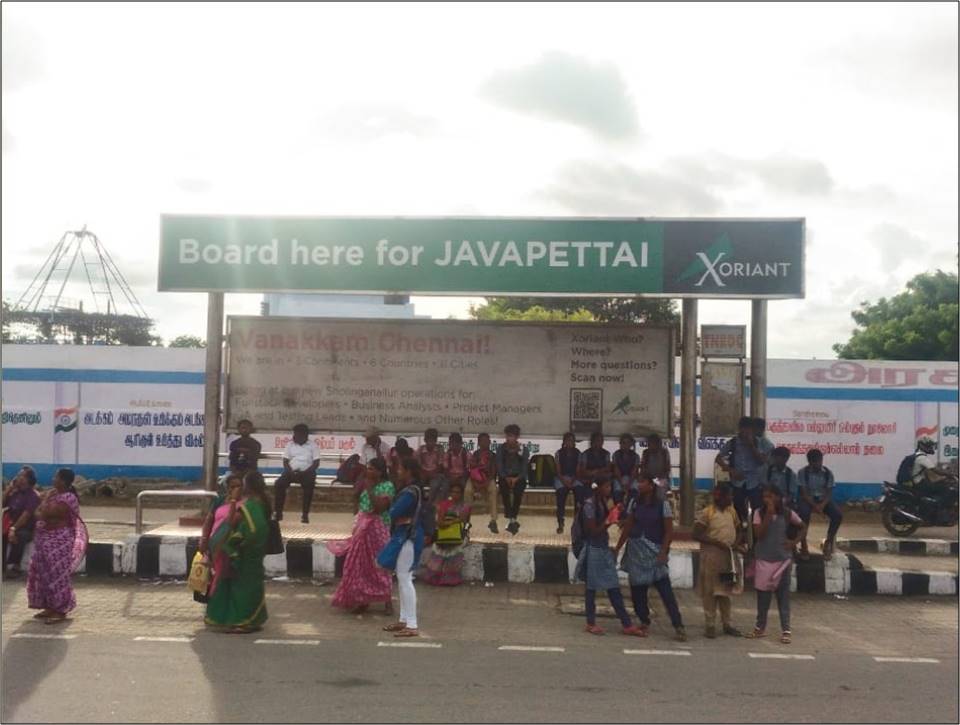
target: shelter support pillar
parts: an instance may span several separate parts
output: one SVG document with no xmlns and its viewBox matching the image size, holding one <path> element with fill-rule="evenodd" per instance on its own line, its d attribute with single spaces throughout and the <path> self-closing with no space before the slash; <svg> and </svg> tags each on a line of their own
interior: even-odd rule
<svg viewBox="0 0 960 725">
<path fill-rule="evenodd" d="M 203 477 L 205 490 L 213 491 L 217 490 L 221 387 L 223 327 L 224 313 L 224 294 L 220 292 L 208 293 L 206 353 L 204 380 L 204 422 Z"/>
<path fill-rule="evenodd" d="M 750 367 L 750 416 L 766 418 L 767 384 L 767 300 L 752 299 Z"/>
<path fill-rule="evenodd" d="M 698 303 L 697 299 L 684 299 L 682 303 L 681 397 L 680 469 L 681 477 L 680 493 L 681 499 L 681 525 L 692 526 L 694 521 L 696 468 L 696 394 Z"/>
</svg>

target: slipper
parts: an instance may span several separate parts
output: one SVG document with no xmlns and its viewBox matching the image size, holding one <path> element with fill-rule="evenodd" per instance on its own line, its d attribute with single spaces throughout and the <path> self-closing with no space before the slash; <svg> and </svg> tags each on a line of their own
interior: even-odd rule
<svg viewBox="0 0 960 725">
<path fill-rule="evenodd" d="M 60 615 L 56 614 L 50 616 L 43 619 L 44 624 L 50 625 L 66 621 L 67 618 L 66 615 Z"/>
<path fill-rule="evenodd" d="M 397 632 L 405 630 L 407 628 L 405 623 L 401 622 L 397 622 L 382 627 L 382 630 L 386 632 Z"/>
<path fill-rule="evenodd" d="M 41 611 L 34 615 L 33 616 L 34 619 L 47 619 L 50 615 L 45 613 L 45 611 Z"/>
<path fill-rule="evenodd" d="M 417 629 L 405 628 L 396 632 L 394 635 L 395 638 L 407 638 L 418 637 L 419 633 Z"/>
<path fill-rule="evenodd" d="M 593 624 L 594 625 L 588 624 L 585 628 L 585 632 L 595 635 L 599 635 L 601 636 L 605 634 L 603 629 L 597 625 Z"/>
</svg>

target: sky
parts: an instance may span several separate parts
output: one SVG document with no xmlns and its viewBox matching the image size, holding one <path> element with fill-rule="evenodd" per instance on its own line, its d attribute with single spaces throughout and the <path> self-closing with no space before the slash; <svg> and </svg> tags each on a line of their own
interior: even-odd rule
<svg viewBox="0 0 960 725">
<path fill-rule="evenodd" d="M 775 358 L 829 358 L 854 328 L 849 314 L 862 301 L 897 294 L 917 272 L 958 269 L 958 12 L 956 3 L 800 4 L 413 4 L 2 3 L 2 293 L 15 302 L 64 232 L 86 226 L 105 245 L 166 341 L 180 334 L 205 335 L 206 295 L 156 292 L 160 214 L 166 213 L 297 215 L 386 215 L 806 217 L 807 298 L 769 303 L 768 356 Z M 701 323 L 749 324 L 749 302 L 706 301 L 699 303 Z M 417 314 L 466 317 L 471 299 L 415 296 Z M 258 314 L 260 295 L 226 295 L 227 314 Z"/>
</svg>

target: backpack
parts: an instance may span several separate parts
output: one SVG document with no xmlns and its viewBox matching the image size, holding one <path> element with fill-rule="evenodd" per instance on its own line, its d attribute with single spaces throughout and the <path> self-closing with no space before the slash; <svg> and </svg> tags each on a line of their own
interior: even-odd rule
<svg viewBox="0 0 960 725">
<path fill-rule="evenodd" d="M 571 550 L 575 557 L 578 559 L 585 545 L 584 528 L 584 524 L 582 518 L 583 504 L 580 504 L 577 508 L 571 528 Z M 600 523 L 604 517 L 600 512 L 600 506 L 595 507 L 595 523 Z"/>
<path fill-rule="evenodd" d="M 353 454 L 346 459 L 339 467 L 336 474 L 336 480 L 341 482 L 354 484 L 364 472 L 365 468 L 360 462 L 360 458 L 359 454 Z"/>
<path fill-rule="evenodd" d="M 905 484 L 911 482 L 913 478 L 913 467 L 918 453 L 914 453 L 904 457 L 899 465 L 896 476 L 896 483 L 899 485 Z"/>
<path fill-rule="evenodd" d="M 536 454 L 530 460 L 528 466 L 528 480 L 533 487 L 545 487 L 552 488 L 557 476 L 557 469 L 555 460 L 553 456 L 544 454 Z"/>
</svg>

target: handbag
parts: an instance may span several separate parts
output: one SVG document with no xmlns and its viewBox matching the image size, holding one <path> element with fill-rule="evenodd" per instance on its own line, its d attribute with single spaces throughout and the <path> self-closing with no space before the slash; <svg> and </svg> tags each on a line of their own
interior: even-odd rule
<svg viewBox="0 0 960 725">
<path fill-rule="evenodd" d="M 268 523 L 268 529 L 265 547 L 265 554 L 270 555 L 280 554 L 284 552 L 284 546 L 280 529 L 279 522 L 272 519 Z"/>
<path fill-rule="evenodd" d="M 457 545 L 463 543 L 464 533 L 464 524 L 458 519 L 448 524 L 438 527 L 435 538 L 435 543 L 442 545 Z"/>
<path fill-rule="evenodd" d="M 204 555 L 200 551 L 196 551 L 193 558 L 187 582 L 187 587 L 197 594 L 205 595 L 209 587 L 210 579 L 210 567 Z"/>
</svg>

